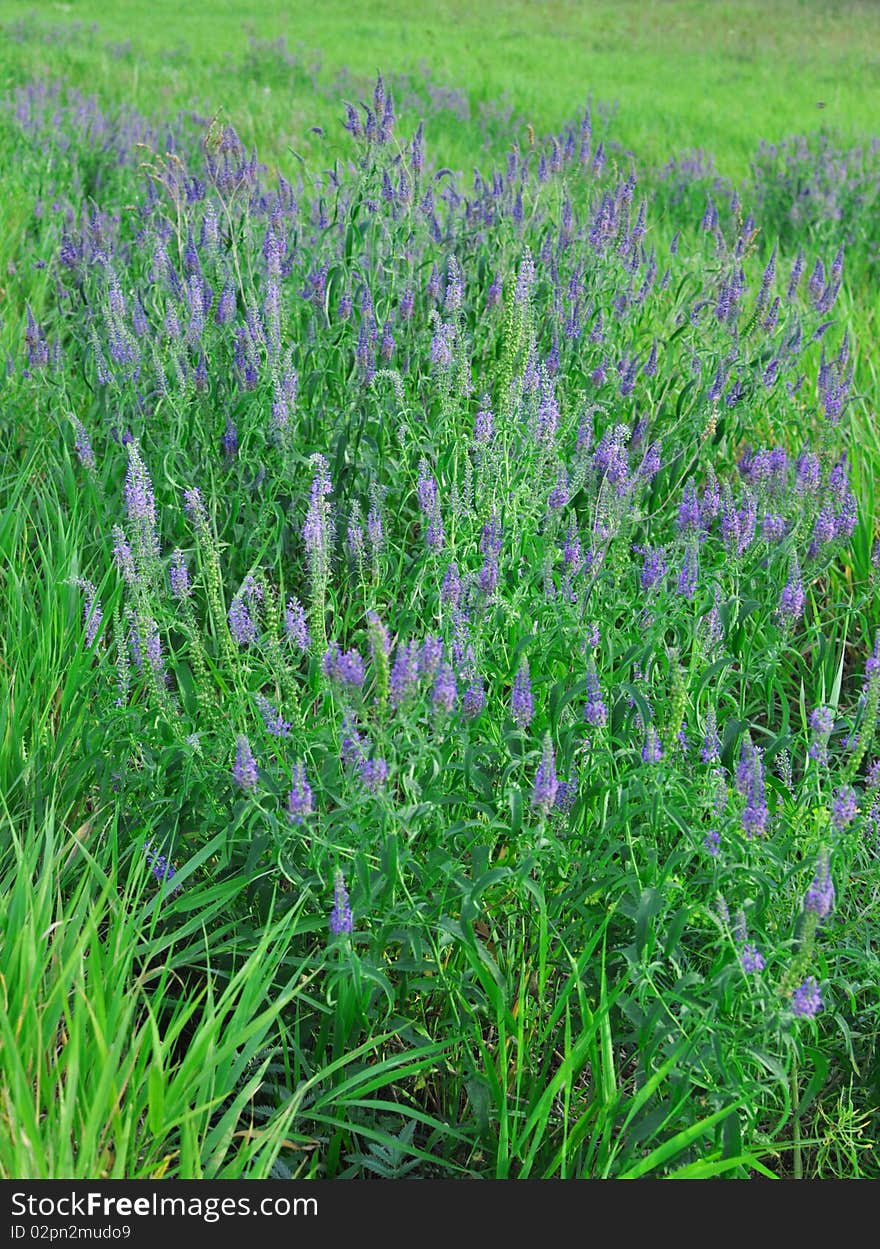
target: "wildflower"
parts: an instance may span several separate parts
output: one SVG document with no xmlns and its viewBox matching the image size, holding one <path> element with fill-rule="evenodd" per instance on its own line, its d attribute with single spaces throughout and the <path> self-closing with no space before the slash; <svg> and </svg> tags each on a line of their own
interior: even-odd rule
<svg viewBox="0 0 880 1249">
<path fill-rule="evenodd" d="M 334 881 L 334 903 L 329 920 L 330 932 L 335 936 L 352 934 L 353 928 L 353 916 L 342 870 L 337 869 Z"/>
<path fill-rule="evenodd" d="M 794 1016 L 812 1018 L 824 1007 L 817 980 L 814 976 L 808 976 L 793 992 L 791 998 L 791 1009 Z"/>
<path fill-rule="evenodd" d="M 239 646 L 246 646 L 256 641 L 257 635 L 256 626 L 252 618 L 247 604 L 241 592 L 233 598 L 228 611 L 228 621 L 230 632 Z"/>
<path fill-rule="evenodd" d="M 191 593 L 188 570 L 182 550 L 176 549 L 173 553 L 169 577 L 172 594 L 179 600 L 186 600 Z"/>
<path fill-rule="evenodd" d="M 762 835 L 766 830 L 769 814 L 765 799 L 765 790 L 762 751 L 753 745 L 748 737 L 743 743 L 735 777 L 737 790 L 745 800 L 745 805 L 742 815 L 742 821 L 747 837 Z"/>
<path fill-rule="evenodd" d="M 558 786 L 555 768 L 555 758 L 552 744 L 549 734 L 545 734 L 542 750 L 542 757 L 536 773 L 531 801 L 533 807 L 539 808 L 545 815 L 549 812 L 555 802 Z"/>
<path fill-rule="evenodd" d="M 305 765 L 301 762 L 294 764 L 292 771 L 292 785 L 288 797 L 287 809 L 291 821 L 296 824 L 302 824 L 305 815 L 309 814 L 314 810 L 312 790 L 306 778 Z"/>
<path fill-rule="evenodd" d="M 440 711 L 451 712 L 455 705 L 457 691 L 455 677 L 452 667 L 448 664 L 443 664 L 436 679 L 432 694 L 432 701 L 434 708 Z"/>
<path fill-rule="evenodd" d="M 481 679 L 474 676 L 462 696 L 462 712 L 469 719 L 475 718 L 484 710 L 486 703 L 486 698 Z"/>
<path fill-rule="evenodd" d="M 554 808 L 559 811 L 565 814 L 569 813 L 573 807 L 578 795 L 578 783 L 575 779 L 567 782 L 559 782 L 557 786 Z"/>
<path fill-rule="evenodd" d="M 703 847 L 708 853 L 714 856 L 719 853 L 720 845 L 720 834 L 716 829 L 708 831 L 703 840 Z"/>
<path fill-rule="evenodd" d="M 796 553 L 792 553 L 788 580 L 781 593 L 778 610 L 781 617 L 793 621 L 797 620 L 803 613 L 805 601 L 805 595 Z"/>
<path fill-rule="evenodd" d="M 827 917 L 834 905 L 835 891 L 830 872 L 830 857 L 827 851 L 823 851 L 818 858 L 813 879 L 804 899 L 804 909 L 815 914 L 820 919 Z"/>
<path fill-rule="evenodd" d="M 153 874 L 160 883 L 169 881 L 175 876 L 176 871 L 172 864 L 167 860 L 166 856 L 154 850 L 152 843 L 146 843 L 143 848 L 147 862 Z M 179 885 L 174 885 L 170 892 L 175 892 Z"/>
<path fill-rule="evenodd" d="M 362 781 L 366 788 L 374 792 L 378 791 L 386 782 L 389 770 L 386 761 L 380 758 L 364 758 L 360 760 L 358 767 Z"/>
<path fill-rule="evenodd" d="M 79 578 L 75 583 L 82 591 L 84 595 L 83 616 L 86 645 L 91 648 L 99 633 L 103 618 L 101 605 L 97 598 L 97 589 L 91 581 Z"/>
<path fill-rule="evenodd" d="M 721 743 L 717 729 L 717 714 L 714 706 L 710 706 L 707 714 L 706 725 L 701 751 L 701 758 L 703 762 L 709 764 L 717 761 L 720 756 Z"/>
<path fill-rule="evenodd" d="M 765 961 L 762 955 L 756 946 L 752 944 L 746 944 L 743 949 L 740 958 L 741 965 L 743 970 L 746 974 L 759 973 L 765 968 Z"/>
<path fill-rule="evenodd" d="M 587 701 L 584 716 L 586 722 L 595 727 L 599 727 L 607 723 L 607 708 L 603 699 L 595 663 L 591 662 L 586 671 Z"/>
<path fill-rule="evenodd" d="M 832 824 L 837 831 L 841 832 L 854 820 L 858 813 L 858 801 L 856 791 L 850 786 L 844 785 L 834 790 L 831 814 Z"/>
<path fill-rule="evenodd" d="M 256 789 L 258 776 L 256 760 L 251 750 L 247 737 L 243 735 L 238 735 L 236 743 L 236 756 L 232 771 L 235 782 L 241 789 L 247 792 L 252 792 Z"/>
<path fill-rule="evenodd" d="M 278 710 L 262 694 L 255 695 L 255 701 L 264 721 L 267 730 L 272 736 L 283 737 L 288 736 L 291 726 L 289 722 L 285 721 Z"/>
<path fill-rule="evenodd" d="M 647 731 L 645 743 L 642 749 L 641 754 L 643 762 L 651 764 L 657 763 L 661 760 L 663 753 L 662 747 L 658 733 L 653 725 L 649 725 Z"/>
<path fill-rule="evenodd" d="M 810 726 L 814 734 L 813 739 L 808 749 L 809 756 L 821 764 L 828 764 L 828 742 L 834 727 L 834 715 L 832 709 L 825 706 L 819 706 L 813 710 L 810 716 Z"/>
<path fill-rule="evenodd" d="M 291 597 L 288 602 L 285 613 L 285 633 L 287 638 L 304 652 L 309 648 L 310 640 L 303 606 L 297 598 Z"/>
<path fill-rule="evenodd" d="M 343 653 L 338 644 L 333 642 L 324 655 L 322 666 L 325 675 L 343 685 L 359 688 L 363 685 L 365 678 L 365 667 L 363 658 L 355 648 Z"/>
<path fill-rule="evenodd" d="M 689 600 L 694 600 L 698 579 L 698 559 L 696 546 L 692 541 L 687 547 L 678 580 L 677 587 L 678 593 Z"/>
</svg>

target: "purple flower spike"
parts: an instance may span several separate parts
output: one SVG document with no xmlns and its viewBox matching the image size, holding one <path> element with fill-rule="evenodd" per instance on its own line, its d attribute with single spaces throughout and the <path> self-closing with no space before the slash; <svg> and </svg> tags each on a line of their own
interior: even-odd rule
<svg viewBox="0 0 880 1249">
<path fill-rule="evenodd" d="M 241 735 L 237 738 L 236 751 L 236 756 L 232 771 L 235 782 L 241 789 L 247 792 L 252 792 L 256 789 L 258 777 L 256 761 L 246 736 Z"/>
<path fill-rule="evenodd" d="M 334 887 L 334 905 L 329 918 L 329 925 L 330 931 L 334 936 L 349 935 L 353 930 L 353 916 L 342 870 L 337 870 L 335 874 Z"/>
<path fill-rule="evenodd" d="M 522 729 L 526 729 L 534 716 L 534 705 L 532 696 L 528 661 L 523 659 L 514 681 L 511 699 L 511 709 L 513 718 L 518 727 Z"/>
<path fill-rule="evenodd" d="M 291 821 L 296 824 L 302 824 L 305 816 L 314 810 L 312 790 L 306 778 L 305 765 L 301 761 L 292 767 L 292 786 L 288 796 L 287 810 Z"/>
<path fill-rule="evenodd" d="M 812 1018 L 824 1007 L 817 980 L 814 976 L 809 976 L 792 992 L 791 1005 L 792 1013 L 798 1017 Z"/>
<path fill-rule="evenodd" d="M 759 973 L 765 968 L 765 960 L 757 947 L 751 944 L 746 944 L 743 949 L 740 960 L 743 971 L 747 974 Z"/>
<path fill-rule="evenodd" d="M 545 734 L 541 760 L 536 773 L 532 796 L 532 806 L 538 808 L 546 815 L 554 805 L 558 788 L 553 747 L 549 734 Z"/>
</svg>

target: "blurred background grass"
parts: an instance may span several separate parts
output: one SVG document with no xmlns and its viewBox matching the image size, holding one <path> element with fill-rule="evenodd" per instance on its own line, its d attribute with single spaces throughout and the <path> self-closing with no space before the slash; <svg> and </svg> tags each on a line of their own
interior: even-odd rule
<svg viewBox="0 0 880 1249">
<path fill-rule="evenodd" d="M 6 0 L 0 6 L 0 20 L 5 28 L 0 68 L 7 81 L 36 73 L 62 73 L 82 87 L 122 98 L 141 109 L 193 105 L 233 113 L 240 128 L 270 157 L 302 144 L 304 132 L 339 115 L 334 97 L 316 98 L 316 85 L 328 87 L 343 69 L 366 91 L 377 70 L 421 74 L 464 91 L 472 115 L 504 101 L 541 132 L 561 125 L 591 96 L 615 107 L 614 136 L 648 164 L 658 164 L 683 148 L 707 148 L 727 177 L 741 177 L 759 140 L 826 128 L 843 142 L 859 142 L 880 125 L 880 4 L 811 0 L 723 3 L 712 0 L 623 0 L 590 3 L 495 1 L 478 5 L 459 0 L 416 6 L 404 0 L 378 0 L 368 6 L 329 0 L 312 4 L 228 0 L 184 5 L 175 0 L 58 3 L 40 6 Z M 475 156 L 469 127 L 447 117 L 428 137 L 432 147 L 466 169 Z M 284 40 L 285 55 L 247 57 L 248 40 Z M 18 38 L 16 31 L 56 28 L 56 38 Z"/>
</svg>

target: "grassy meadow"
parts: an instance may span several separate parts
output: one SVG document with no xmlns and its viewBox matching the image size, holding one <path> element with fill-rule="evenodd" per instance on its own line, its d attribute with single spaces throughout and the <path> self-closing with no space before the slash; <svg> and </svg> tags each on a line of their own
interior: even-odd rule
<svg viewBox="0 0 880 1249">
<path fill-rule="evenodd" d="M 880 229 L 880 11 L 871 3 L 548 3 L 323 5 L 0 3 L 0 1115 L 2 1178 L 877 1178 L 880 1116 L 880 548 L 876 507 Z"/>
</svg>

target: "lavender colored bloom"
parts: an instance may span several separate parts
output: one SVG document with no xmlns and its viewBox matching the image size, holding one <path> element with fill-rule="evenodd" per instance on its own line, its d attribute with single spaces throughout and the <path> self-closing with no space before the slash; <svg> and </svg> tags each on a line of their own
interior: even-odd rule
<svg viewBox="0 0 880 1249">
<path fill-rule="evenodd" d="M 91 581 L 84 579 L 78 579 L 75 583 L 84 594 L 83 621 L 85 632 L 85 639 L 87 647 L 91 647 L 97 638 L 103 618 L 102 608 L 97 598 L 97 588 Z"/>
<path fill-rule="evenodd" d="M 813 913 L 820 919 L 826 918 L 830 913 L 833 907 L 835 898 L 835 891 L 830 871 L 830 857 L 827 851 L 822 850 L 818 858 L 813 879 L 804 899 L 804 909 Z"/>
<path fill-rule="evenodd" d="M 395 708 L 403 706 L 415 693 L 418 685 L 420 662 L 419 645 L 415 642 L 398 645 L 394 664 L 391 671 L 389 683 L 391 705 Z"/>
<path fill-rule="evenodd" d="M 314 810 L 312 790 L 306 778 L 305 766 L 301 761 L 293 765 L 292 774 L 292 784 L 288 797 L 287 809 L 289 817 L 294 824 L 302 824 L 305 816 Z"/>
<path fill-rule="evenodd" d="M 188 570 L 182 550 L 176 549 L 173 553 L 171 566 L 169 575 L 171 591 L 175 598 L 182 600 L 189 598 L 191 591 Z"/>
<path fill-rule="evenodd" d="M 167 860 L 166 856 L 156 851 L 151 843 L 146 843 L 143 848 L 147 863 L 156 879 L 161 883 L 171 880 L 175 876 L 176 871 L 172 864 Z M 170 892 L 174 893 L 179 886 L 173 886 Z"/>
<path fill-rule="evenodd" d="M 821 764 L 828 764 L 828 753 L 827 748 L 829 739 L 834 727 L 834 715 L 832 709 L 824 706 L 819 706 L 810 714 L 810 726 L 814 735 L 813 739 L 808 749 L 809 756 Z"/>
<path fill-rule="evenodd" d="M 769 814 L 765 799 L 765 787 L 762 751 L 751 743 L 749 737 L 743 742 L 735 779 L 736 788 L 745 801 L 745 805 L 742 815 L 742 821 L 747 837 L 762 835 L 766 830 Z"/>
<path fill-rule="evenodd" d="M 532 720 L 534 713 L 534 704 L 531 689 L 530 675 L 528 661 L 523 657 L 514 681 L 511 698 L 511 710 L 513 719 L 519 728 L 526 729 Z"/>
<path fill-rule="evenodd" d="M 315 454 L 310 458 L 315 470 L 310 493 L 310 501 L 302 532 L 310 572 L 313 580 L 322 580 L 326 574 L 329 562 L 332 533 L 330 506 L 327 497 L 332 489 L 327 462 L 321 454 Z"/>
<path fill-rule="evenodd" d="M 476 675 L 467 687 L 462 697 L 462 712 L 468 719 L 472 719 L 479 715 L 484 709 L 486 704 L 486 697 L 481 679 Z"/>
<path fill-rule="evenodd" d="M 760 973 L 765 968 L 765 961 L 762 955 L 756 946 L 752 944 L 746 944 L 741 952 L 740 960 L 743 971 L 747 974 Z"/>
<path fill-rule="evenodd" d="M 366 788 L 373 792 L 380 790 L 388 778 L 388 767 L 386 761 L 380 758 L 364 758 L 359 761 L 358 767 L 362 782 Z"/>
<path fill-rule="evenodd" d="M 640 576 L 640 584 L 643 591 L 647 592 L 658 586 L 666 575 L 667 567 L 664 547 L 643 546 L 633 548 L 643 555 L 643 564 Z"/>
<path fill-rule="evenodd" d="M 353 930 L 353 916 L 342 870 L 337 869 L 334 881 L 334 903 L 329 920 L 330 933 L 335 936 L 345 936 L 351 934 Z"/>
<path fill-rule="evenodd" d="M 805 603 L 805 594 L 801 577 L 799 565 L 796 554 L 792 552 L 788 580 L 781 593 L 778 610 L 781 617 L 790 621 L 795 621 L 802 615 Z"/>
<path fill-rule="evenodd" d="M 561 510 L 567 503 L 569 499 L 569 490 L 567 473 L 564 467 L 560 467 L 558 471 L 556 483 L 548 498 L 548 505 L 551 510 Z"/>
<path fill-rule="evenodd" d="M 80 462 L 87 470 L 92 471 L 96 470 L 96 460 L 90 440 L 84 426 L 77 418 L 72 416 L 71 421 L 74 429 L 75 439 L 75 449 Z"/>
<path fill-rule="evenodd" d="M 677 526 L 681 533 L 698 533 L 701 526 L 701 509 L 694 481 L 691 477 L 685 484 L 682 501 L 678 509 Z"/>
<path fill-rule="evenodd" d="M 823 1004 L 818 983 L 815 977 L 809 976 L 793 991 L 791 999 L 791 1009 L 794 1016 L 812 1018 L 823 1008 Z"/>
<path fill-rule="evenodd" d="M 855 791 L 851 786 L 843 785 L 834 791 L 832 803 L 831 814 L 832 823 L 837 832 L 841 832 L 858 816 L 858 799 Z"/>
<path fill-rule="evenodd" d="M 323 658 L 322 667 L 325 675 L 343 685 L 359 688 L 363 685 L 365 678 L 365 667 L 363 658 L 355 648 L 343 653 L 338 644 L 334 642 L 330 645 Z"/>
<path fill-rule="evenodd" d="M 235 782 L 241 789 L 251 793 L 256 789 L 258 777 L 257 764 L 246 735 L 238 735 L 236 743 L 236 756 L 232 771 Z"/>
<path fill-rule="evenodd" d="M 693 542 L 688 545 L 680 572 L 677 585 L 678 593 L 689 600 L 693 600 L 696 592 L 699 571 L 697 549 Z"/>
<path fill-rule="evenodd" d="M 587 701 L 584 713 L 585 721 L 595 727 L 600 727 L 607 723 L 607 708 L 603 699 L 595 663 L 591 661 L 586 671 Z"/>
<path fill-rule="evenodd" d="M 474 426 L 474 443 L 488 443 L 494 436 L 494 419 L 487 396 L 482 402 L 480 409 L 476 414 Z"/>
<path fill-rule="evenodd" d="M 419 676 L 430 681 L 438 675 L 443 658 L 444 648 L 442 638 L 432 635 L 424 639 L 418 658 L 418 670 Z"/>
<path fill-rule="evenodd" d="M 289 722 L 285 721 L 277 709 L 262 694 L 257 694 L 254 699 L 263 718 L 266 729 L 272 736 L 285 737 L 289 735 L 291 726 Z"/>
<path fill-rule="evenodd" d="M 663 751 L 659 736 L 654 725 L 649 725 L 647 730 L 646 739 L 641 752 L 641 756 L 644 763 L 651 764 L 657 763 L 662 759 Z"/>
<path fill-rule="evenodd" d="M 451 712 L 455 705 L 457 694 L 455 675 L 451 665 L 444 663 L 441 667 L 436 679 L 432 693 L 432 703 L 435 709 L 446 712 Z"/>
<path fill-rule="evenodd" d="M 564 814 L 570 813 L 578 797 L 578 784 L 577 779 L 565 782 L 559 782 L 557 786 L 554 808 Z"/>
<path fill-rule="evenodd" d="M 718 732 L 716 711 L 714 706 L 710 706 L 707 714 L 706 725 L 701 751 L 701 760 L 707 764 L 717 762 L 720 757 L 721 742 Z"/>
<path fill-rule="evenodd" d="M 718 854 L 720 849 L 720 843 L 721 839 L 720 834 L 717 830 L 710 830 L 705 836 L 703 840 L 703 847 L 708 853 L 714 856 Z"/>
<path fill-rule="evenodd" d="M 228 611 L 228 621 L 230 632 L 239 646 L 246 646 L 255 642 L 257 638 L 257 629 L 244 596 L 241 592 L 233 598 Z"/>
<path fill-rule="evenodd" d="M 541 810 L 545 815 L 549 813 L 555 801 L 558 785 L 555 767 L 555 759 L 553 747 L 549 734 L 545 734 L 542 750 L 542 757 L 536 773 L 531 800 L 532 806 Z"/>
<path fill-rule="evenodd" d="M 287 638 L 304 652 L 309 648 L 310 640 L 304 608 L 297 598 L 291 597 L 288 601 L 285 613 L 285 633 Z"/>
<path fill-rule="evenodd" d="M 461 580 L 457 564 L 453 560 L 448 567 L 441 588 L 441 602 L 448 603 L 453 609 L 458 607 L 461 595 Z"/>
</svg>

